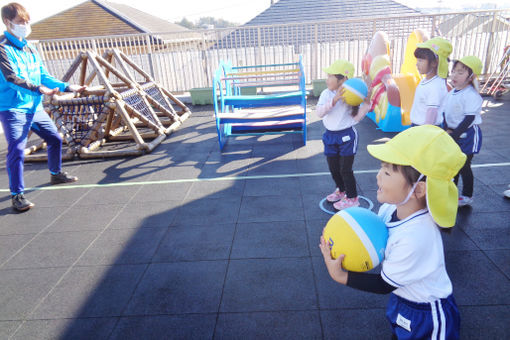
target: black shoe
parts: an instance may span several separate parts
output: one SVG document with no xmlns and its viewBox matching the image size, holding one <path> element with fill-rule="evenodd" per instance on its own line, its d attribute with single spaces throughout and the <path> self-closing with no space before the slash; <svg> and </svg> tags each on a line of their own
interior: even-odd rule
<svg viewBox="0 0 510 340">
<path fill-rule="evenodd" d="M 28 210 L 33 207 L 34 207 L 34 204 L 25 198 L 23 193 L 18 193 L 20 194 L 13 195 L 12 198 L 12 208 L 18 211 L 24 211 Z"/>
<path fill-rule="evenodd" d="M 68 183 L 75 182 L 79 179 L 75 176 L 71 176 L 66 173 L 68 172 L 59 172 L 58 174 L 54 175 L 52 173 L 51 178 L 51 183 L 52 185 L 57 184 Z"/>
</svg>

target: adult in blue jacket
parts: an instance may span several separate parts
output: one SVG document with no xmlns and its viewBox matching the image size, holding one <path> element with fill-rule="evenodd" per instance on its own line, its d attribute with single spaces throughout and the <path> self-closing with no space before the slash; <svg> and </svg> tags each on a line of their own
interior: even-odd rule
<svg viewBox="0 0 510 340">
<path fill-rule="evenodd" d="M 62 139 L 54 123 L 49 116 L 43 109 L 42 103 L 43 95 L 52 95 L 61 91 L 83 91 L 86 87 L 75 85 L 71 85 L 60 81 L 50 75 L 44 66 L 35 48 L 24 39 L 30 34 L 30 16 L 24 7 L 17 3 L 11 3 L 2 7 L 1 12 L 2 19 L 7 29 L 0 38 L 0 119 L 8 145 L 7 159 L 6 163 L 12 200 L 12 206 L 15 210 L 24 211 L 31 208 L 35 205 L 27 200 L 24 195 L 23 167 L 24 159 L 24 151 L 30 129 L 46 141 L 51 184 L 57 184 L 77 181 L 77 177 L 61 172 L 62 155 Z"/>
</svg>

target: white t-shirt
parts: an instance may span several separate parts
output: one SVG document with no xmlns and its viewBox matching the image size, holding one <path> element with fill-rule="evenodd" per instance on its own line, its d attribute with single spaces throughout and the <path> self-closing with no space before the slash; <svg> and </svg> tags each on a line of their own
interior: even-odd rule
<svg viewBox="0 0 510 340">
<path fill-rule="evenodd" d="M 352 116 L 352 107 L 340 100 L 338 100 L 334 107 L 332 105 L 332 101 L 336 93 L 337 92 L 326 89 L 321 94 L 318 101 L 316 111 L 317 115 L 322 118 L 323 124 L 327 130 L 334 131 L 344 130 L 357 124 L 358 123 Z"/>
<path fill-rule="evenodd" d="M 451 90 L 447 95 L 440 110 L 441 114 L 444 112 L 446 121 L 448 128 L 455 129 L 463 120 L 466 115 L 473 115 L 476 117 L 470 127 L 473 125 L 481 124 L 482 120 L 480 112 L 481 110 L 483 99 L 473 86 L 470 85 L 459 91 Z"/>
<path fill-rule="evenodd" d="M 386 223 L 389 233 L 388 242 L 385 251 L 385 258 L 382 263 L 381 277 L 389 284 L 398 288 L 392 292 L 403 298 L 414 302 L 427 303 L 449 296 L 452 292 L 452 285 L 446 271 L 442 239 L 438 228 L 427 209 L 420 210 L 403 220 L 395 222 L 389 222 L 393 213 L 396 209 L 396 205 L 383 204 L 378 213 Z"/>
<path fill-rule="evenodd" d="M 426 114 L 429 108 L 435 108 L 439 109 L 445 97 L 448 92 L 445 79 L 442 78 L 437 75 L 430 79 L 425 79 L 421 80 L 416 89 L 410 116 L 411 122 L 417 125 L 425 125 Z M 438 125 L 442 123 L 442 116 L 438 113 L 435 124 L 433 125 Z"/>
</svg>

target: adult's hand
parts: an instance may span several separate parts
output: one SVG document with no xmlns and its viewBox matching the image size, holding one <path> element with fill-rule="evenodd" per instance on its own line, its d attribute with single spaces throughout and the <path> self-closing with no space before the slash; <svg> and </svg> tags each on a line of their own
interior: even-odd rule
<svg viewBox="0 0 510 340">
<path fill-rule="evenodd" d="M 67 90 L 72 91 L 70 92 L 75 92 L 80 93 L 84 91 L 87 87 L 86 86 L 78 85 L 68 85 Z"/>
<path fill-rule="evenodd" d="M 55 94 L 59 92 L 59 90 L 58 88 L 50 89 L 47 87 L 43 85 L 39 86 L 39 91 L 41 94 L 50 96 Z"/>
</svg>

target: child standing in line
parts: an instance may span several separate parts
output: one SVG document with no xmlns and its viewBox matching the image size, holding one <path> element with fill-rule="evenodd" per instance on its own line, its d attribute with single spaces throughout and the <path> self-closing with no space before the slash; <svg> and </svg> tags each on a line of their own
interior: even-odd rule
<svg viewBox="0 0 510 340">
<path fill-rule="evenodd" d="M 370 106 L 365 103 L 362 107 L 348 105 L 343 101 L 342 88 L 343 83 L 354 75 L 354 66 L 347 60 L 340 59 L 324 70 L 329 75 L 326 81 L 327 87 L 321 94 L 316 107 L 316 113 L 321 118 L 326 130 L 322 138 L 324 145 L 324 151 L 331 174 L 336 186 L 335 192 L 327 196 L 327 201 L 333 203 L 335 209 L 339 210 L 359 205 L 356 183 L 352 168 L 358 144 L 358 134 L 354 127 L 366 114 Z M 365 101 L 369 100 L 367 95 Z"/>
<path fill-rule="evenodd" d="M 342 270 L 342 261 L 345 256 L 341 255 L 336 259 L 332 259 L 329 246 L 321 235 L 320 246 L 329 275 L 336 281 L 353 288 L 380 294 L 391 293 L 387 307 L 386 316 L 392 326 L 393 338 L 400 339 L 455 339 L 459 337 L 460 318 L 458 309 L 454 298 L 452 284 L 446 270 L 442 240 L 438 226 L 449 228 L 455 224 L 457 209 L 457 189 L 452 179 L 463 165 L 466 157 L 452 138 L 441 128 L 431 125 L 410 128 L 398 134 L 394 138 L 382 145 L 369 145 L 367 148 L 370 154 L 383 162 L 377 176 L 377 200 L 383 203 L 378 213 L 390 231 L 380 274 L 361 273 Z"/>
<path fill-rule="evenodd" d="M 421 80 L 416 89 L 410 116 L 411 122 L 413 126 L 426 124 L 439 125 L 442 123 L 442 117 L 438 112 L 444 98 L 448 92 L 447 87 L 446 79 L 448 75 L 448 57 L 452 51 L 452 47 L 449 41 L 443 38 L 435 37 L 422 43 L 418 43 L 414 54 L 417 59 L 417 66 L 419 73 L 425 75 L 425 79 Z"/>
<path fill-rule="evenodd" d="M 476 77 L 481 74 L 482 68 L 482 62 L 475 56 L 466 56 L 454 62 L 451 77 L 451 83 L 454 88 L 447 94 L 441 110 L 444 116 L 445 129 L 450 135 L 459 145 L 461 149 L 467 156 L 467 161 L 460 171 L 454 179 L 455 184 L 458 184 L 459 175 L 461 176 L 463 185 L 462 192 L 458 199 L 458 206 L 472 205 L 473 201 L 473 187 L 474 181 L 471 164 L 474 154 L 479 153 L 482 143 L 482 133 L 479 127 L 482 121 L 481 114 L 480 115 L 483 100 L 477 89 L 478 82 Z"/>
</svg>

